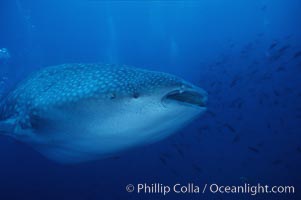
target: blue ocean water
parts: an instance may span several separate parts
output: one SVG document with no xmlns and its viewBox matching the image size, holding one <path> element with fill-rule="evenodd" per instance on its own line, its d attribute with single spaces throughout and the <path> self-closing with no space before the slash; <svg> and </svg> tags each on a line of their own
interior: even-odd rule
<svg viewBox="0 0 301 200">
<path fill-rule="evenodd" d="M 89 0 L 36 1 L 32 0 L 2 0 L 0 4 L 0 92 L 4 94 L 32 72 L 47 66 L 79 62 L 90 63 L 97 62 L 129 65 L 147 69 L 162 71 L 181 76 L 209 92 L 208 110 L 205 114 L 179 132 L 160 142 L 124 152 L 113 158 L 74 165 L 61 165 L 47 159 L 26 145 L 4 136 L 0 136 L 0 200 L 27 199 L 33 200 L 48 199 L 96 200 L 101 199 L 300 199 L 301 179 L 301 78 L 301 24 L 300 20 L 301 4 L 300 0 L 255 0 L 235 1 L 217 0 L 189 1 L 111 1 Z M 214 191 L 214 184 L 221 186 L 238 186 L 243 185 L 294 186 L 294 195 L 283 192 L 255 195 L 252 191 L 244 194 L 209 191 L 211 185 Z M 154 192 L 154 185 L 174 187 L 178 183 L 184 186 L 190 185 L 200 186 L 200 192 L 170 192 L 165 195 L 161 191 Z M 138 184 L 147 184 L 153 191 L 137 191 Z M 133 184 L 135 190 L 131 193 L 126 191 L 127 184 Z M 207 183 L 207 188 L 203 195 L 203 189 Z"/>
</svg>

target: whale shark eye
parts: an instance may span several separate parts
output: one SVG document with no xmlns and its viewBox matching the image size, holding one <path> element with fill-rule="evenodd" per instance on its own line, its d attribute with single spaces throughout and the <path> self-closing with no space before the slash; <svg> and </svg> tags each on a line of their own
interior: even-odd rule
<svg viewBox="0 0 301 200">
<path fill-rule="evenodd" d="M 138 95 L 140 94 L 136 92 L 134 93 L 133 94 L 133 98 L 137 99 L 140 95 Z"/>
<path fill-rule="evenodd" d="M 109 95 L 110 99 L 115 99 L 116 98 L 116 94 L 114 93 L 112 93 Z"/>
</svg>

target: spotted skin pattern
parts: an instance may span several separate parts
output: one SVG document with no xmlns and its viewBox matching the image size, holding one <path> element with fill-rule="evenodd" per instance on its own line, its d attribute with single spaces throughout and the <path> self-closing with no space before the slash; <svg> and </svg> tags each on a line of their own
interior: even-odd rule
<svg viewBox="0 0 301 200">
<path fill-rule="evenodd" d="M 133 98 L 137 98 L 142 95 L 146 95 L 145 91 L 150 91 L 158 89 L 161 87 L 177 87 L 183 84 L 182 79 L 172 75 L 160 72 L 156 72 L 125 66 L 98 64 L 65 64 L 54 66 L 43 69 L 34 74 L 24 81 L 4 99 L 0 108 L 1 114 L 0 119 L 3 120 L 14 117 L 18 119 L 19 124 L 24 128 L 31 128 L 31 118 L 39 115 L 39 113 L 53 107 L 57 107 L 79 102 L 85 99 L 100 99 L 98 100 L 109 99 L 113 100 L 115 99 L 128 97 Z"/>
</svg>

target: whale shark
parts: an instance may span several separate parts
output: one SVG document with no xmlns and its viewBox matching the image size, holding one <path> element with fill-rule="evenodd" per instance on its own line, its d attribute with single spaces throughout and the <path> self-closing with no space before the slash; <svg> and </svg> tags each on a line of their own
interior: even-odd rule
<svg viewBox="0 0 301 200">
<path fill-rule="evenodd" d="M 3 97 L 0 104 L 0 133 L 25 143 L 51 160 L 64 164 L 91 161 L 110 157 L 129 149 L 156 142 L 162 140 L 183 127 L 206 111 L 206 106 L 208 95 L 206 91 L 176 76 L 166 73 L 126 66 L 102 64 L 88 64 L 76 63 L 46 67 L 34 73 L 20 83 Z"/>
</svg>

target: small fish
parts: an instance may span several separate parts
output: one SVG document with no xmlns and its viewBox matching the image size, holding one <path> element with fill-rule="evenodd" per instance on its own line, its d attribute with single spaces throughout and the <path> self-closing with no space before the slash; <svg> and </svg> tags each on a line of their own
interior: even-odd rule
<svg viewBox="0 0 301 200">
<path fill-rule="evenodd" d="M 202 169 L 197 165 L 193 163 L 192 166 L 195 171 L 199 173 L 202 173 Z"/>
<path fill-rule="evenodd" d="M 286 45 L 282 47 L 277 50 L 270 58 L 271 59 L 269 60 L 276 61 L 283 56 L 286 51 L 290 48 L 290 45 Z"/>
<path fill-rule="evenodd" d="M 267 5 L 263 5 L 261 8 L 261 10 L 265 12 L 267 9 Z"/>
<path fill-rule="evenodd" d="M 258 147 L 262 147 L 264 145 L 264 141 L 259 142 L 256 146 Z"/>
<path fill-rule="evenodd" d="M 240 77 L 239 76 L 235 76 L 231 82 L 230 85 L 231 88 L 235 86 L 240 79 Z"/>
<path fill-rule="evenodd" d="M 283 53 L 288 49 L 290 48 L 290 45 L 286 45 L 281 48 L 279 49 L 278 50 L 279 53 Z"/>
<path fill-rule="evenodd" d="M 291 33 L 290 35 L 285 36 L 284 39 L 287 40 L 291 39 L 292 37 Z"/>
<path fill-rule="evenodd" d="M 217 66 L 221 65 L 222 64 L 224 63 L 222 61 L 218 61 L 214 64 Z"/>
<path fill-rule="evenodd" d="M 242 106 L 244 102 L 243 99 L 239 98 L 236 98 L 236 99 L 232 101 L 230 107 L 236 107 L 240 109 Z"/>
<path fill-rule="evenodd" d="M 252 79 L 255 74 L 260 70 L 257 69 L 255 69 L 250 72 L 248 77 Z"/>
<path fill-rule="evenodd" d="M 209 114 L 211 117 L 216 117 L 216 115 L 213 111 L 209 111 L 205 113 Z"/>
<path fill-rule="evenodd" d="M 260 101 L 262 101 L 262 104 L 264 100 L 268 100 L 270 97 L 267 93 L 263 92 L 262 94 L 261 92 L 259 99 L 260 97 Z"/>
<path fill-rule="evenodd" d="M 271 50 L 277 46 L 278 44 L 279 43 L 275 42 L 271 44 L 269 48 L 269 50 Z"/>
<path fill-rule="evenodd" d="M 240 115 L 236 117 L 236 120 L 239 121 L 243 120 L 243 117 L 244 116 Z"/>
<path fill-rule="evenodd" d="M 177 177 L 181 177 L 181 174 L 174 169 L 170 169 L 170 171 L 173 175 Z"/>
<path fill-rule="evenodd" d="M 163 165 L 167 165 L 167 162 L 165 157 L 161 156 L 159 156 L 159 158 L 161 162 Z"/>
<path fill-rule="evenodd" d="M 114 157 L 110 157 L 110 159 L 114 160 L 118 160 L 122 157 L 120 156 L 112 156 Z"/>
<path fill-rule="evenodd" d="M 278 165 L 283 163 L 283 161 L 279 159 L 275 160 L 271 163 L 274 165 Z"/>
<path fill-rule="evenodd" d="M 236 132 L 235 128 L 233 128 L 230 124 L 226 123 L 223 125 L 225 127 L 232 132 Z"/>
<path fill-rule="evenodd" d="M 295 53 L 293 57 L 295 59 L 301 56 L 301 51 L 299 51 Z"/>
<path fill-rule="evenodd" d="M 159 155 L 165 158 L 169 158 L 168 159 L 172 157 L 172 155 L 168 153 L 162 153 Z"/>
<path fill-rule="evenodd" d="M 185 157 L 184 152 L 180 146 L 181 145 L 176 144 L 172 144 L 172 145 L 179 154 L 180 155 L 183 157 Z"/>
<path fill-rule="evenodd" d="M 210 128 L 209 125 L 202 125 L 204 126 L 200 126 L 199 129 L 202 130 L 208 130 Z"/>
<path fill-rule="evenodd" d="M 241 182 L 245 183 L 249 182 L 249 179 L 243 176 L 239 178 Z"/>
<path fill-rule="evenodd" d="M 276 90 L 273 91 L 275 96 L 280 96 L 280 93 Z"/>
<path fill-rule="evenodd" d="M 261 79 L 261 80 L 266 81 L 264 80 L 268 80 L 272 78 L 272 74 L 268 72 L 264 73 Z"/>
<path fill-rule="evenodd" d="M 280 67 L 277 67 L 276 71 L 278 72 L 283 71 L 285 71 L 285 68 L 282 66 L 278 66 Z"/>
<path fill-rule="evenodd" d="M 262 33 L 257 34 L 258 37 L 263 37 L 264 35 L 263 31 Z"/>
<path fill-rule="evenodd" d="M 257 148 L 250 146 L 248 146 L 248 149 L 253 152 L 258 153 L 259 153 L 259 150 Z"/>
<path fill-rule="evenodd" d="M 241 108 L 243 104 L 243 103 L 244 102 L 240 101 L 237 106 L 240 110 Z"/>
<path fill-rule="evenodd" d="M 240 135 L 236 135 L 232 141 L 232 143 L 236 143 L 240 141 Z"/>
<path fill-rule="evenodd" d="M 179 134 L 182 138 L 186 135 L 185 134 L 183 131 L 180 131 Z"/>
<path fill-rule="evenodd" d="M 230 86 L 231 88 L 235 86 L 237 83 L 238 79 L 233 79 L 230 84 Z"/>
<path fill-rule="evenodd" d="M 229 47 L 231 48 L 235 47 L 235 43 L 231 43 Z"/>
<path fill-rule="evenodd" d="M 212 87 L 214 87 L 215 86 L 217 82 L 215 81 L 214 81 L 209 85 Z"/>
</svg>

